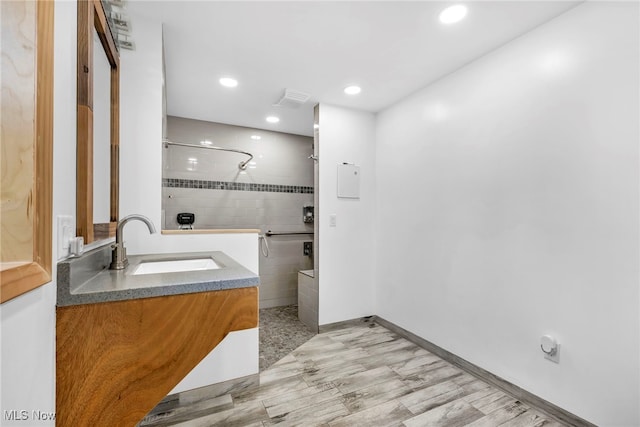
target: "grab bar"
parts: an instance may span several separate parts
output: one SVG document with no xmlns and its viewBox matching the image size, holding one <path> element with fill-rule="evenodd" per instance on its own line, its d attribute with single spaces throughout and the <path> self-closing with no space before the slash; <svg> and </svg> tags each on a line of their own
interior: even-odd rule
<svg viewBox="0 0 640 427">
<path fill-rule="evenodd" d="M 260 251 L 265 258 L 268 258 L 270 253 L 269 249 L 268 242 L 265 235 L 261 234 L 259 236 L 259 245 Z"/>
<path fill-rule="evenodd" d="M 247 160 L 239 163 L 238 168 L 244 171 L 247 167 L 247 164 L 253 159 L 253 155 L 251 153 L 244 151 L 235 149 L 219 147 L 207 145 L 204 146 L 171 141 L 167 139 L 162 140 L 166 149 L 169 145 L 187 147 L 192 148 L 196 148 L 209 149 L 223 151 L 232 152 L 242 154 L 249 156 Z"/>
<path fill-rule="evenodd" d="M 314 232 L 273 232 L 269 229 L 265 234 L 265 236 L 287 235 L 314 235 Z"/>
</svg>

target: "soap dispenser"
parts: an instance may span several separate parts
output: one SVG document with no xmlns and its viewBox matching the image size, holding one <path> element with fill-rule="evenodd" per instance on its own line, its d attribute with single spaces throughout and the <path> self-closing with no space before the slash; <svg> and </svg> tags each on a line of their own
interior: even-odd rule
<svg viewBox="0 0 640 427">
<path fill-rule="evenodd" d="M 312 206 L 304 206 L 303 209 L 303 222 L 306 223 L 313 223 L 314 221 L 314 207 Z"/>
</svg>

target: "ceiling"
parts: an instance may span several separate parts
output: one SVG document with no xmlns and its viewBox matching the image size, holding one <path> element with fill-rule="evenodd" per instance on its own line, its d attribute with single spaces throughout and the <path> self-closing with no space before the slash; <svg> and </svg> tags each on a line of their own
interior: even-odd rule
<svg viewBox="0 0 640 427">
<path fill-rule="evenodd" d="M 167 107 L 169 115 L 304 135 L 313 135 L 313 106 L 319 102 L 373 112 L 381 111 L 408 95 L 577 5 L 576 1 L 469 1 L 467 17 L 459 23 L 446 25 L 439 22 L 438 13 L 453 2 L 427 1 L 286 1 L 282 2 L 266 1 L 130 1 L 127 5 L 135 40 L 136 18 L 163 21 L 166 69 Z M 272 106 L 283 96 L 285 88 L 308 93 L 312 97 L 298 109 Z M 224 76 L 234 77 L 240 83 L 234 88 L 223 88 L 217 81 Z M 351 84 L 362 86 L 362 93 L 350 96 L 342 90 Z M 267 115 L 279 115 L 281 122 L 269 125 L 265 120 Z"/>
</svg>

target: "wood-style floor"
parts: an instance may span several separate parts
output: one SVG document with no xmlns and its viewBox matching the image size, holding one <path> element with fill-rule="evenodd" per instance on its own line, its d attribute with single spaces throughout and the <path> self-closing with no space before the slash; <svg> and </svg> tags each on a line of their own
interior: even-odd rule
<svg viewBox="0 0 640 427">
<path fill-rule="evenodd" d="M 286 426 L 421 426 L 554 427 L 563 425 L 512 397 L 448 363 L 381 326 L 374 323 L 358 325 L 317 335 L 260 374 L 260 386 L 256 389 L 206 398 L 197 402 L 185 403 L 151 414 L 142 425 L 153 426 L 175 425 L 189 427 L 220 426 L 239 426 L 264 427 L 273 425 Z"/>
</svg>

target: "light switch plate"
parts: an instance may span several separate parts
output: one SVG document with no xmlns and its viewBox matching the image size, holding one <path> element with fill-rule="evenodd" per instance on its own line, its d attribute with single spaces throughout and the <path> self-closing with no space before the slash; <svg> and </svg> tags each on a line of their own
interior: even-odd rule
<svg viewBox="0 0 640 427">
<path fill-rule="evenodd" d="M 67 257 L 70 253 L 70 241 L 75 235 L 75 225 L 74 218 L 69 215 L 59 215 L 57 218 L 57 255 L 58 259 L 62 259 Z"/>
<path fill-rule="evenodd" d="M 337 219 L 337 215 L 335 214 L 330 214 L 329 217 L 329 226 L 332 227 L 336 227 Z"/>
</svg>

